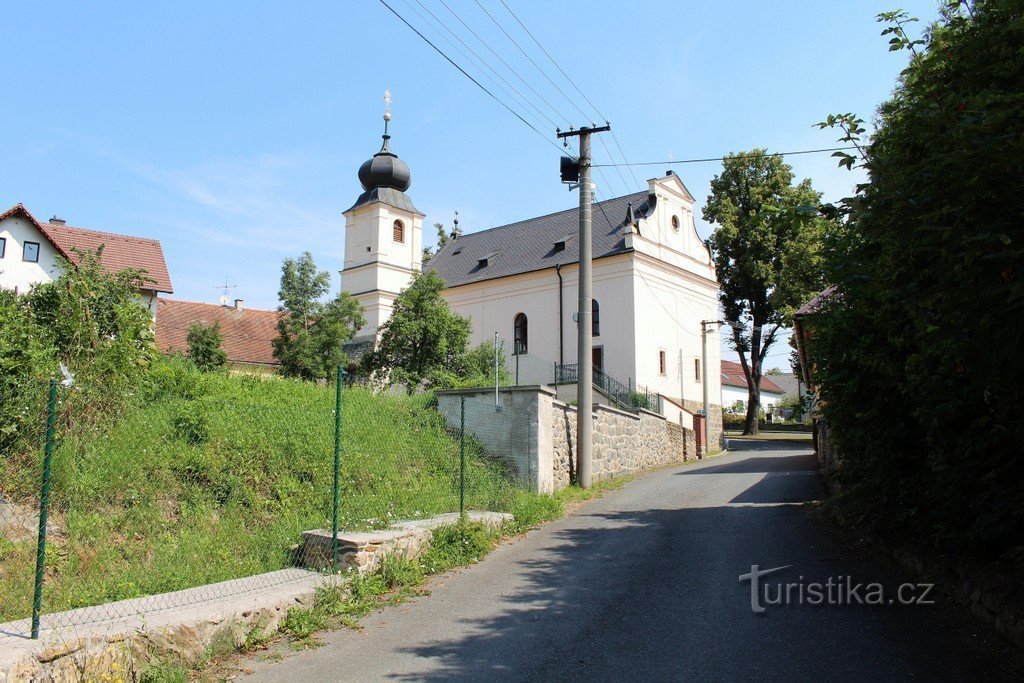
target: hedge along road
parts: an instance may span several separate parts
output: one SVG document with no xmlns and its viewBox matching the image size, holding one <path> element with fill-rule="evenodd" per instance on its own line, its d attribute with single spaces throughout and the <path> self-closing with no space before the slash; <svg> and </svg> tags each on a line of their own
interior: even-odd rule
<svg viewBox="0 0 1024 683">
<path fill-rule="evenodd" d="M 978 629 L 959 611 L 941 604 L 925 605 L 767 605 L 758 597 L 764 613 L 753 613 L 750 581 L 738 578 L 756 565 L 763 569 L 789 566 L 760 581 L 772 601 L 780 594 L 772 585 L 802 582 L 809 596 L 811 584 L 880 582 L 892 598 L 902 580 L 858 549 L 846 546 L 802 503 L 823 497 L 824 490 L 808 447 L 793 443 L 734 441 L 734 452 L 707 462 L 654 472 L 589 503 L 571 515 L 502 546 L 477 565 L 433 579 L 430 595 L 367 617 L 362 631 L 346 630 L 323 634 L 324 647 L 295 654 L 278 663 L 253 659 L 244 664 L 259 681 L 332 680 L 543 680 L 830 679 L 1019 679 L 1024 670 L 1021 654 L 996 636 Z M 904 595 L 913 602 L 926 592 L 915 587 Z"/>
</svg>

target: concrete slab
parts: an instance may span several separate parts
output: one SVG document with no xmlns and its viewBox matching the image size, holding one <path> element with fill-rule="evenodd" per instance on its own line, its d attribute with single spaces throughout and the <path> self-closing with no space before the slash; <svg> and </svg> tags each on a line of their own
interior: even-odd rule
<svg viewBox="0 0 1024 683">
<path fill-rule="evenodd" d="M 98 606 L 42 615 L 40 639 L 30 640 L 30 620 L 26 619 L 0 624 L 0 681 L 21 658 L 45 652 L 56 652 L 87 641 L 113 642 L 142 631 L 153 631 L 203 623 L 218 623 L 236 615 L 282 607 L 309 599 L 317 588 L 339 578 L 297 568 L 292 568 L 168 593 L 115 602 Z"/>
</svg>

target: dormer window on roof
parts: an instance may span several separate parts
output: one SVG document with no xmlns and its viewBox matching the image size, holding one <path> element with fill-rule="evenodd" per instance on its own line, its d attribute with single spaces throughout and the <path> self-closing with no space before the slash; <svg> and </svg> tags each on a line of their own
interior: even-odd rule
<svg viewBox="0 0 1024 683">
<path fill-rule="evenodd" d="M 478 259 L 478 267 L 483 268 L 488 266 L 490 261 L 495 257 L 496 257 L 499 252 L 498 250 L 495 250 Z"/>
<path fill-rule="evenodd" d="M 577 237 L 576 233 L 571 233 L 560 238 L 554 242 L 554 251 L 559 252 L 564 251 L 568 242 L 576 237 Z"/>
</svg>

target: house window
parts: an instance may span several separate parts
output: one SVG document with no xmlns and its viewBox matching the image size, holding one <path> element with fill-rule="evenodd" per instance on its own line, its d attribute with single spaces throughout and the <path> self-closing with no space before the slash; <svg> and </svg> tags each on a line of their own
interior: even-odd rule
<svg viewBox="0 0 1024 683">
<path fill-rule="evenodd" d="M 604 364 L 603 363 L 604 356 L 603 351 L 603 347 L 592 347 L 592 366 L 595 371 L 603 371 Z"/>
<path fill-rule="evenodd" d="M 671 218 L 671 224 L 674 231 L 678 232 L 680 227 L 680 223 L 679 219 L 677 215 L 673 215 Z"/>
<path fill-rule="evenodd" d="M 527 316 L 523 313 L 518 313 L 514 319 L 514 340 L 515 350 L 520 354 L 524 354 L 528 353 L 527 349 L 528 345 L 528 323 Z"/>
<path fill-rule="evenodd" d="M 702 379 L 701 359 L 695 357 L 694 362 L 694 373 L 696 383 L 701 383 Z"/>
<path fill-rule="evenodd" d="M 5 256 L 6 242 L 6 238 L 0 238 L 0 258 L 3 258 Z"/>
<path fill-rule="evenodd" d="M 658 353 L 659 367 L 659 375 L 666 375 L 667 369 L 666 355 L 666 351 L 660 349 Z"/>
<path fill-rule="evenodd" d="M 25 241 L 23 249 L 23 261 L 28 262 L 39 262 L 39 252 L 40 244 L 36 242 L 31 242 Z"/>
<path fill-rule="evenodd" d="M 600 336 L 600 307 L 598 301 L 592 299 L 592 336 Z"/>
<path fill-rule="evenodd" d="M 395 242 L 404 243 L 404 224 L 399 220 L 395 220 L 393 224 L 393 239 Z"/>
</svg>

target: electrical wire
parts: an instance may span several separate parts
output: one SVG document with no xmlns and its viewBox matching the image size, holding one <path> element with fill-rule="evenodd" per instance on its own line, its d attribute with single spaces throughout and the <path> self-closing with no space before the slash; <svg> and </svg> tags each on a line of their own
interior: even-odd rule
<svg viewBox="0 0 1024 683">
<path fill-rule="evenodd" d="M 410 0 L 403 0 L 408 7 L 426 24 L 430 26 L 466 59 L 477 66 L 486 77 L 514 101 L 517 95 L 521 104 L 525 104 L 533 109 L 542 119 L 546 120 L 551 127 L 555 128 L 559 125 L 544 113 L 485 60 L 444 22 L 438 17 L 420 0 L 414 0 L 434 21 L 440 27 L 449 34 L 474 56 L 471 57 L 436 27 L 418 10 L 411 4 Z M 484 68 L 488 70 L 504 83 L 507 88 L 503 86 L 485 72 Z"/>
<path fill-rule="evenodd" d="M 570 120 L 565 116 L 535 89 L 530 84 L 525 78 L 510 65 L 468 24 L 451 8 L 445 0 L 439 0 L 444 7 L 471 33 L 514 75 L 532 92 L 545 104 L 561 119 L 567 122 Z M 559 127 L 550 119 L 546 119 L 551 122 L 553 127 Z"/>
<path fill-rule="evenodd" d="M 594 165 L 595 167 L 626 166 L 639 166 L 668 165 L 722 161 L 729 158 L 742 158 L 762 156 L 775 157 L 841 151 L 856 149 L 852 146 L 844 147 L 827 148 L 807 150 L 759 154 L 755 153 L 742 153 L 725 156 L 680 160 L 655 161 L 647 162 L 637 162 L 621 164 L 606 164 Z"/>
<path fill-rule="evenodd" d="M 378 0 L 403 23 L 461 73 L 483 91 L 544 140 L 562 153 L 562 148 L 550 138 L 542 133 L 537 128 L 495 95 L 475 78 L 466 71 L 442 50 L 417 29 L 385 0 Z"/>
<path fill-rule="evenodd" d="M 520 45 L 510 33 L 494 17 L 479 0 L 475 0 L 477 5 L 505 35 L 513 44 L 531 63 L 552 86 L 585 118 L 588 118 L 587 114 L 583 111 L 573 99 L 568 97 L 565 93 L 547 74 L 525 50 Z"/>
<path fill-rule="evenodd" d="M 607 119 L 576 83 L 539 41 L 507 3 L 503 0 L 499 0 L 503 6 L 554 66 L 587 103 L 594 109 L 600 120 L 607 121 Z M 635 187 L 642 189 L 642 185 L 630 166 L 615 132 L 612 129 L 611 134 L 614 142 L 634 181 Z M 613 156 L 609 150 L 609 158 Z"/>
</svg>

